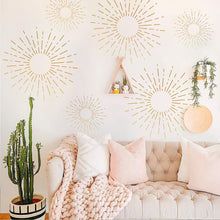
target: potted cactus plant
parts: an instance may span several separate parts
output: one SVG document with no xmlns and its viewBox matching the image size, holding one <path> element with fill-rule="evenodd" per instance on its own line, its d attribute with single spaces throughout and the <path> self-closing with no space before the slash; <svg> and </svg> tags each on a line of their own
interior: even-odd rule
<svg viewBox="0 0 220 220">
<path fill-rule="evenodd" d="M 7 154 L 4 158 L 4 162 L 8 170 L 8 175 L 12 183 L 18 186 L 19 196 L 13 199 L 10 204 L 9 210 L 11 219 L 44 219 L 46 211 L 46 200 L 43 196 L 34 194 L 34 176 L 39 172 L 41 165 L 41 160 L 40 151 L 42 146 L 39 142 L 36 145 L 38 164 L 34 163 L 33 158 L 33 152 L 32 129 L 33 101 L 34 99 L 30 96 L 29 101 L 30 110 L 28 124 L 28 132 L 26 133 L 25 127 L 26 121 L 22 119 L 19 123 L 18 121 L 15 131 L 12 132 L 10 136 L 7 150 Z"/>
</svg>

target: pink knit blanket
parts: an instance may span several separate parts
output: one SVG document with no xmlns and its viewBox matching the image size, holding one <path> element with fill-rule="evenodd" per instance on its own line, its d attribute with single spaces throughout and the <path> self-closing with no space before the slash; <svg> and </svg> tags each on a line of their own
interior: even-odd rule
<svg viewBox="0 0 220 220">
<path fill-rule="evenodd" d="M 131 198 L 131 191 L 123 185 L 119 183 L 109 181 L 107 176 L 102 175 L 92 178 L 88 178 L 82 181 L 74 182 L 73 179 L 73 175 L 76 161 L 77 151 L 77 145 L 76 140 L 74 136 L 69 136 L 63 140 L 59 148 L 52 152 L 48 159 L 52 159 L 54 157 L 59 157 L 63 160 L 64 166 L 64 174 L 62 184 L 52 198 L 52 202 L 50 208 L 50 220 L 73 220 L 71 219 L 89 220 L 114 219 L 119 213 L 127 204 Z"/>
</svg>

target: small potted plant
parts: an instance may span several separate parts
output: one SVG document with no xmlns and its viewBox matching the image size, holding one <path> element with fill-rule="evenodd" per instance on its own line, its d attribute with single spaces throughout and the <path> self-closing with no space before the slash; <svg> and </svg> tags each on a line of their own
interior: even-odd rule
<svg viewBox="0 0 220 220">
<path fill-rule="evenodd" d="M 129 90 L 128 81 L 126 76 L 124 76 L 123 80 L 122 93 L 125 94 L 129 94 Z"/>
<path fill-rule="evenodd" d="M 193 106 L 198 106 L 199 104 L 199 98 L 201 95 L 199 85 L 199 81 L 204 81 L 204 87 L 205 89 L 209 89 L 209 97 L 213 99 L 214 93 L 213 91 L 216 86 L 217 86 L 214 82 L 216 76 L 215 73 L 216 69 L 216 65 L 215 63 L 210 61 L 207 58 L 203 60 L 197 62 L 194 68 L 194 71 L 192 79 L 192 85 L 193 83 L 192 90 Z"/>
<path fill-rule="evenodd" d="M 40 143 L 36 143 L 37 156 L 38 160 L 38 164 L 34 163 L 33 159 L 33 155 L 32 126 L 33 102 L 34 98 L 30 97 L 29 102 L 30 109 L 28 125 L 28 135 L 26 134 L 25 125 L 26 124 L 25 120 L 18 121 L 15 131 L 12 132 L 10 136 L 7 150 L 7 154 L 4 158 L 4 162 L 8 170 L 8 175 L 12 183 L 18 185 L 18 190 L 19 196 L 13 199 L 10 204 L 9 210 L 11 219 L 44 219 L 46 211 L 46 198 L 40 195 L 34 194 L 34 176 L 39 172 L 41 165 L 41 161 L 40 150 L 42 146 Z"/>
</svg>

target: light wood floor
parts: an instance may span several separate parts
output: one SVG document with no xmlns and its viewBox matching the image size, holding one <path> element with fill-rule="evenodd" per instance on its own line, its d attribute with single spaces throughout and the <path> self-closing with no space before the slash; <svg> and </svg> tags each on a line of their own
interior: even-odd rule
<svg viewBox="0 0 220 220">
<path fill-rule="evenodd" d="M 10 220 L 9 214 L 5 213 L 0 213 L 0 220 Z M 49 220 L 48 215 L 47 213 L 45 220 Z"/>
</svg>

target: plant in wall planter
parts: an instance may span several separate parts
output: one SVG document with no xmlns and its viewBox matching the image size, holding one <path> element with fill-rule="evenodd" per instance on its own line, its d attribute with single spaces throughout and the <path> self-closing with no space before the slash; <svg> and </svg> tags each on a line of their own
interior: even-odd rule
<svg viewBox="0 0 220 220">
<path fill-rule="evenodd" d="M 41 161 L 40 150 L 42 146 L 39 142 L 36 144 L 38 163 L 37 165 L 33 160 L 33 152 L 32 129 L 33 99 L 34 98 L 30 97 L 29 102 L 30 109 L 28 125 L 28 136 L 25 128 L 26 121 L 22 119 L 19 123 L 18 121 L 15 131 L 12 132 L 10 136 L 7 150 L 7 154 L 4 159 L 5 164 L 8 169 L 8 175 L 12 183 L 18 185 L 18 190 L 19 196 L 13 199 L 10 204 L 10 215 L 11 219 L 44 219 L 46 210 L 46 198 L 40 195 L 34 194 L 34 176 L 39 172 L 41 165 Z"/>
<path fill-rule="evenodd" d="M 204 81 L 204 88 L 209 90 L 209 97 L 213 99 L 214 93 L 213 91 L 216 86 L 217 86 L 214 82 L 216 76 L 215 73 L 216 69 L 216 65 L 215 62 L 209 61 L 207 58 L 203 60 L 197 62 L 194 68 L 194 72 L 192 80 L 193 85 L 192 88 L 193 106 L 199 106 L 199 98 L 201 95 L 199 85 L 199 81 Z"/>
</svg>

